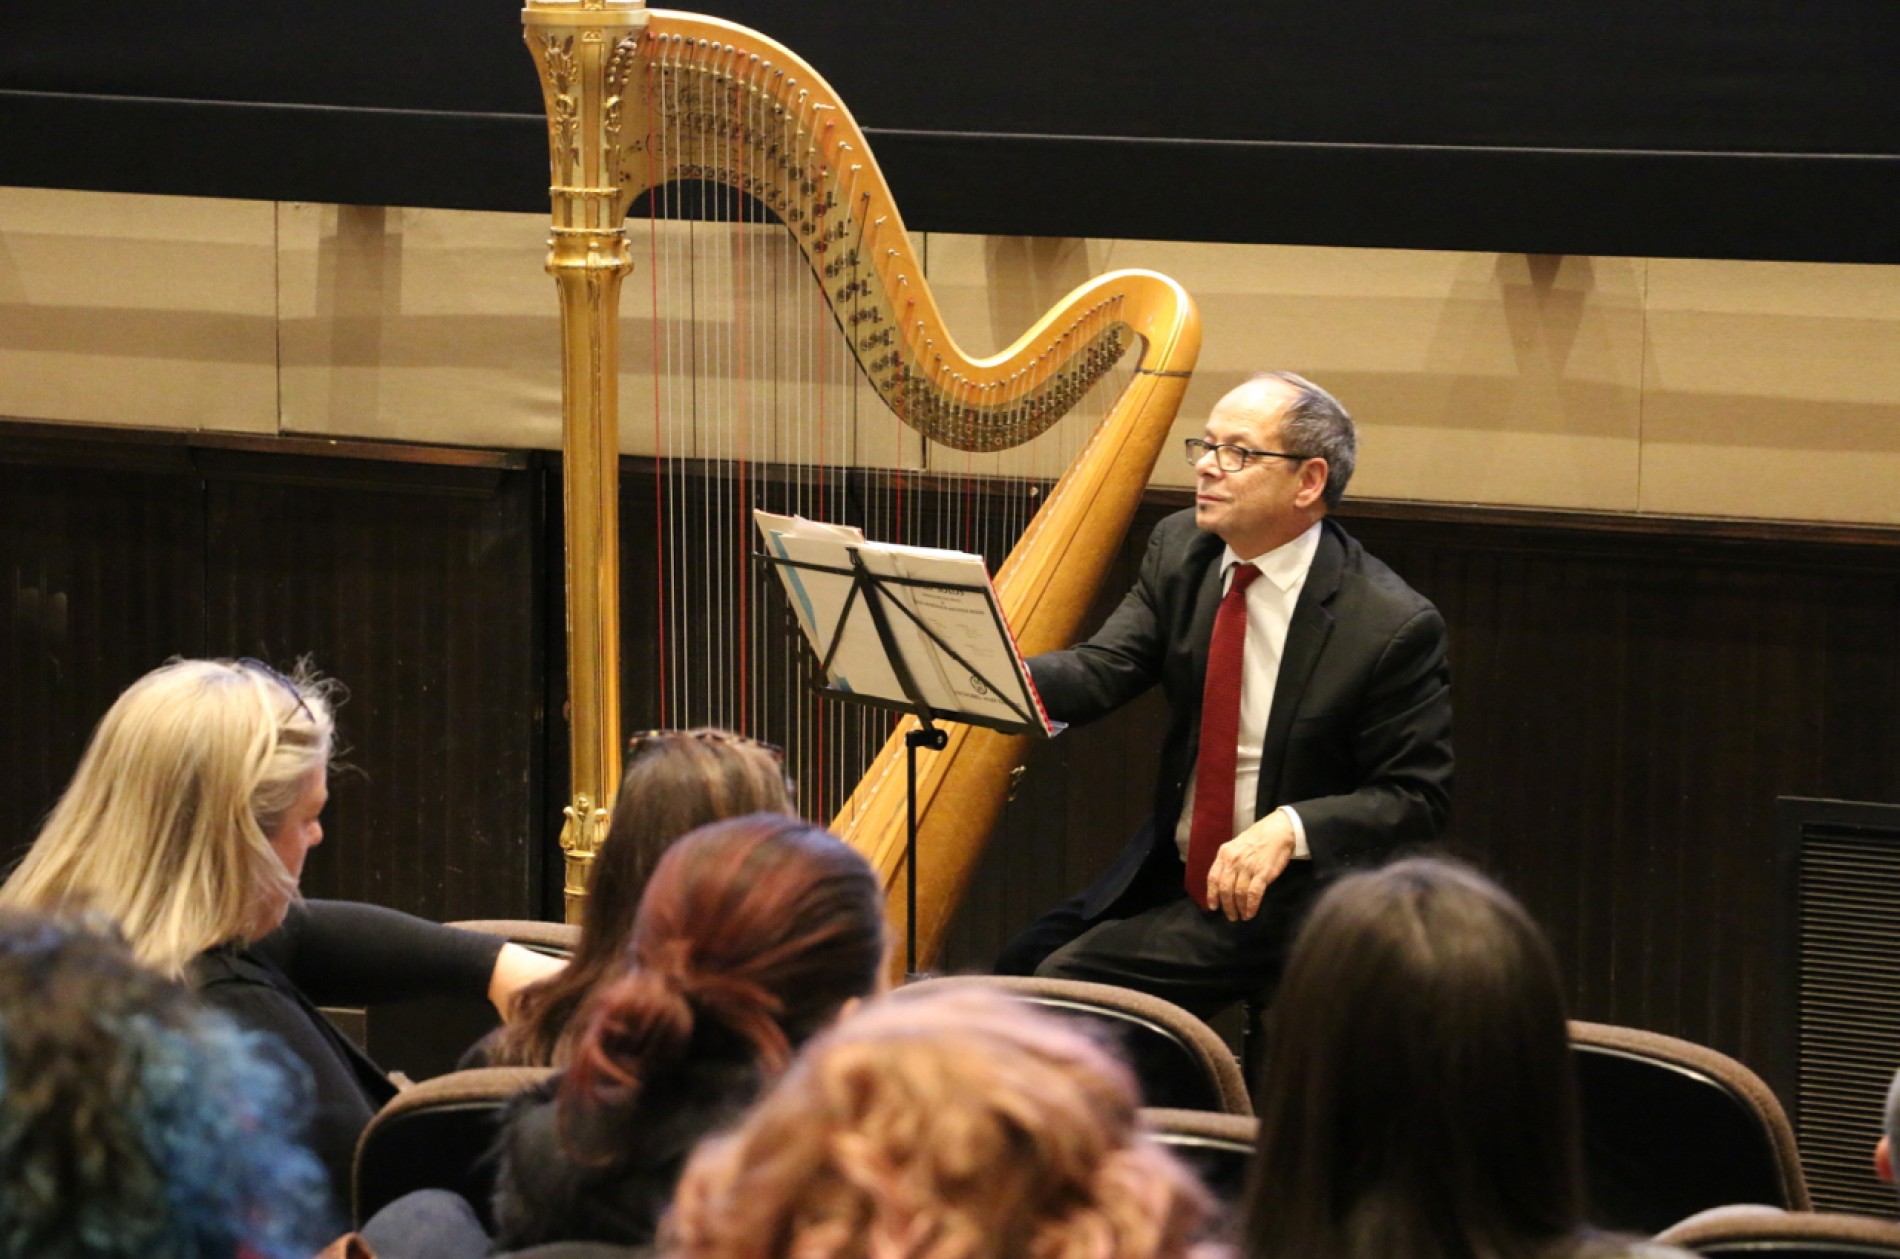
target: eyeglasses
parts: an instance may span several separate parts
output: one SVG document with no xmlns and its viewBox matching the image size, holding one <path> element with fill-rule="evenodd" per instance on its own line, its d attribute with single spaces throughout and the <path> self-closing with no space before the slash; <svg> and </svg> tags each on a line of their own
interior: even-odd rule
<svg viewBox="0 0 1900 1259">
<path fill-rule="evenodd" d="M 319 724 L 315 715 L 308 705 L 302 691 L 293 679 L 263 661 L 249 657 L 241 657 L 233 661 L 238 667 L 258 673 L 269 678 L 282 687 L 294 700 L 298 708 L 313 725 Z"/>
<path fill-rule="evenodd" d="M 630 735 L 627 744 L 627 756 L 632 757 L 644 743 L 655 741 L 688 738 L 700 742 L 754 748 L 764 752 L 780 765 L 784 763 L 784 750 L 779 746 L 717 727 L 700 727 L 689 729 L 653 729 L 636 732 Z"/>
<path fill-rule="evenodd" d="M 1278 458 L 1301 462 L 1313 457 L 1281 452 L 1251 449 L 1232 444 L 1211 443 L 1199 438 L 1190 438 L 1185 441 L 1186 458 L 1191 465 L 1197 465 L 1209 451 L 1214 453 L 1217 466 L 1224 472 L 1237 472 L 1245 468 L 1251 460 L 1259 458 Z"/>
</svg>

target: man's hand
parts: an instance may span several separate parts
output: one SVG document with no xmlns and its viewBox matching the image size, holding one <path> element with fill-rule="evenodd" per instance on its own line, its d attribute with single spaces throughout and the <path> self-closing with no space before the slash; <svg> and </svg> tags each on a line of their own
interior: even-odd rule
<svg viewBox="0 0 1900 1259">
<path fill-rule="evenodd" d="M 1295 850 L 1295 837 L 1291 823 L 1282 811 L 1275 810 L 1220 847 L 1209 870 L 1207 891 L 1209 907 L 1218 907 L 1229 922 L 1251 920 L 1257 913 L 1267 886 L 1284 871 Z"/>
</svg>

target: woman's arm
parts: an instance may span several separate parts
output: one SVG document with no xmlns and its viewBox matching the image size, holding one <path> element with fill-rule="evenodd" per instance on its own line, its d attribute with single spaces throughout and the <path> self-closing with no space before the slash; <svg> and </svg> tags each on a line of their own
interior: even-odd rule
<svg viewBox="0 0 1900 1259">
<path fill-rule="evenodd" d="M 292 904 L 283 926 L 253 946 L 254 951 L 267 957 L 307 996 L 319 1005 L 370 1005 L 443 994 L 489 999 L 503 1012 L 521 986 L 560 967 L 563 962 L 505 942 L 498 937 L 448 927 L 393 910 L 351 902 L 308 900 Z"/>
<path fill-rule="evenodd" d="M 496 958 L 489 981 L 488 998 L 504 1020 L 511 1017 L 516 996 L 526 987 L 551 977 L 566 967 L 567 959 L 544 954 L 511 942 L 504 943 Z"/>
</svg>

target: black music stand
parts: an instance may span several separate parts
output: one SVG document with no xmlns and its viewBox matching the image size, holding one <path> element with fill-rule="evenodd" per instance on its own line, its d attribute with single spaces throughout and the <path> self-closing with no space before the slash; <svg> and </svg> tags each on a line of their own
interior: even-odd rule
<svg viewBox="0 0 1900 1259">
<path fill-rule="evenodd" d="M 952 721 L 1014 734 L 1049 735 L 1047 721 L 968 661 L 927 620 L 891 591 L 894 586 L 970 593 L 979 588 L 959 583 L 874 573 L 865 564 L 856 547 L 845 545 L 851 567 L 845 568 L 762 553 L 757 556 L 773 565 L 849 578 L 852 584 L 826 644 L 816 640 L 817 626 L 811 626 L 811 645 L 820 658 L 819 677 L 828 680 L 854 609 L 862 603 L 904 696 L 900 699 L 873 695 L 816 682 L 813 689 L 844 702 L 915 715 L 920 726 L 906 735 L 907 769 L 906 895 L 907 899 L 906 976 L 916 977 L 917 801 L 917 751 L 922 746 L 938 751 L 947 746 L 948 734 L 933 721 Z M 911 621 L 933 647 L 967 672 L 974 683 L 1003 703 L 1013 720 L 931 704 L 917 680 L 916 671 L 892 629 L 892 609 Z M 992 596 L 988 600 L 994 629 L 1015 657 L 1015 646 Z"/>
</svg>

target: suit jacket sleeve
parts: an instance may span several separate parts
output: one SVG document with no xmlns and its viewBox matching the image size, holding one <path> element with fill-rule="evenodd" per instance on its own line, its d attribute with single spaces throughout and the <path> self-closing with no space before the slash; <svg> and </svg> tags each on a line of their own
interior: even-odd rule
<svg viewBox="0 0 1900 1259">
<path fill-rule="evenodd" d="M 1379 651 L 1361 699 L 1340 742 L 1350 766 L 1346 776 L 1354 785 L 1339 792 L 1283 801 L 1299 813 L 1315 864 L 1322 870 L 1377 862 L 1400 848 L 1435 840 L 1448 818 L 1452 777 L 1451 710 L 1445 626 L 1438 612 L 1427 603 L 1399 625 Z M 1327 740 L 1293 738 L 1290 755 L 1326 746 Z M 1289 774 L 1290 780 L 1327 778 L 1322 774 Z"/>
<path fill-rule="evenodd" d="M 1157 529 L 1148 544 L 1136 583 L 1096 634 L 1073 648 L 1040 654 L 1026 662 L 1050 717 L 1071 724 L 1082 724 L 1102 717 L 1133 700 L 1160 680 L 1166 645 L 1159 598 L 1164 571 L 1162 530 Z"/>
</svg>

